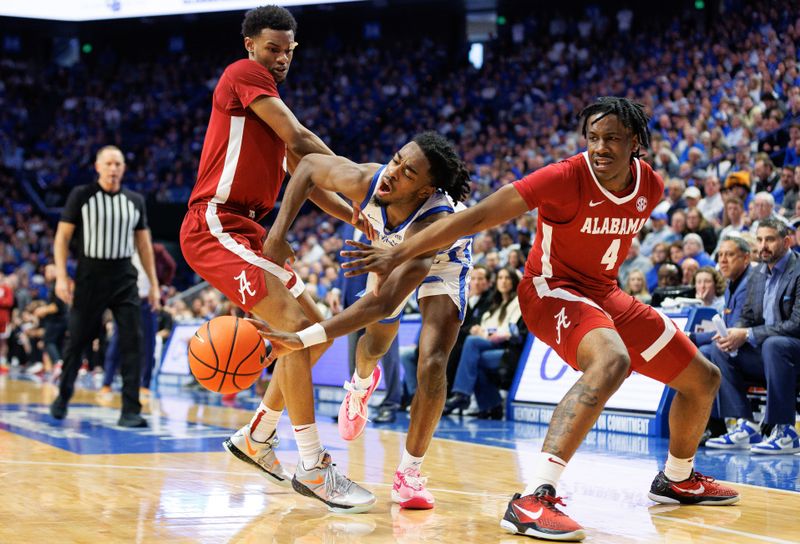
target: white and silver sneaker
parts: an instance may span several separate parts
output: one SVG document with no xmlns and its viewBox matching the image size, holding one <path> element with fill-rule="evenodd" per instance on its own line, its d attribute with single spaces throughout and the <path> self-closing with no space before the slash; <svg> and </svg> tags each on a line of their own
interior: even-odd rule
<svg viewBox="0 0 800 544">
<path fill-rule="evenodd" d="M 223 447 L 238 459 L 254 467 L 269 480 L 277 485 L 288 488 L 292 486 L 291 482 L 292 476 L 282 465 L 275 454 L 274 449 L 280 442 L 276 432 L 265 442 L 258 442 L 252 438 L 248 424 L 241 428 L 233 435 L 223 442 Z"/>
<path fill-rule="evenodd" d="M 319 462 L 310 470 L 304 469 L 302 461 L 298 462 L 295 475 L 291 482 L 294 490 L 303 495 L 317 499 L 325 503 L 331 512 L 342 513 L 359 513 L 369 511 L 376 502 L 376 497 L 370 492 L 337 471 L 328 452 L 324 449 L 320 454 Z"/>
</svg>

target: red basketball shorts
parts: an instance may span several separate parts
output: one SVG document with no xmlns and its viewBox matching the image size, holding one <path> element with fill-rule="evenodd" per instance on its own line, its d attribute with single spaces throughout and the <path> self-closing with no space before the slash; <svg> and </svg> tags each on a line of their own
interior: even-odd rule
<svg viewBox="0 0 800 544">
<path fill-rule="evenodd" d="M 556 288 L 547 282 L 553 282 L 540 277 L 524 277 L 518 290 L 523 317 L 530 331 L 556 351 L 560 357 L 576 370 L 580 370 L 577 361 L 577 352 L 580 342 L 589 331 L 599 328 L 607 328 L 617 331 L 627 348 L 631 362 L 631 370 L 668 384 L 685 369 L 697 353 L 697 349 L 685 334 L 677 328 L 672 320 L 617 288 L 611 290 L 601 296 L 596 294 L 589 295 L 577 285 L 560 282 Z"/>
<path fill-rule="evenodd" d="M 181 249 L 187 262 L 193 270 L 246 312 L 251 311 L 252 307 L 268 295 L 264 277 L 265 272 L 278 277 L 296 298 L 306 289 L 304 283 L 287 264 L 285 268 L 265 258 L 262 253 L 262 247 L 266 232 L 262 226 L 243 215 L 219 210 L 214 203 L 204 205 L 195 205 L 189 209 L 184 219 L 180 234 Z"/>
</svg>

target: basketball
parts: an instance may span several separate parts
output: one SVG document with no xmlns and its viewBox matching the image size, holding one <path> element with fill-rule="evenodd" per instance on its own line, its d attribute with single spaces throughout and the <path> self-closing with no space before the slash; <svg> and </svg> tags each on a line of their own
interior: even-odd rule
<svg viewBox="0 0 800 544">
<path fill-rule="evenodd" d="M 200 384 L 210 391 L 225 394 L 235 393 L 248 388 L 253 384 L 266 366 L 268 352 L 264 341 L 259 335 L 255 327 L 243 319 L 231 316 L 219 316 L 200 326 L 189 342 L 188 357 L 191 371 Z"/>
</svg>

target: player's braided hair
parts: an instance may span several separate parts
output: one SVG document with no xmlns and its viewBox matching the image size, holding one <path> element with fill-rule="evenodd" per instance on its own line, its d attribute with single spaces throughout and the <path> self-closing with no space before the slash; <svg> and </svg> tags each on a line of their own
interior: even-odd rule
<svg viewBox="0 0 800 544">
<path fill-rule="evenodd" d="M 470 194 L 470 174 L 464 162 L 460 159 L 453 146 L 447 139 L 435 132 L 428 131 L 415 135 L 413 140 L 421 149 L 425 155 L 430 165 L 430 170 L 434 186 L 445 192 L 456 202 L 461 202 Z"/>
<path fill-rule="evenodd" d="M 297 22 L 290 12 L 284 8 L 279 6 L 271 5 L 269 6 L 263 6 L 252 9 L 246 12 L 242 25 L 242 36 L 252 38 L 261 33 L 263 29 L 267 28 L 275 30 L 287 31 L 290 30 L 296 33 L 297 27 Z"/>
<path fill-rule="evenodd" d="M 582 110 L 579 115 L 579 119 L 582 119 L 582 134 L 586 138 L 588 119 L 597 113 L 601 115 L 593 121 L 595 123 L 607 115 L 611 114 L 617 116 L 621 123 L 638 138 L 639 147 L 633 151 L 631 158 L 639 157 L 639 149 L 650 147 L 650 134 L 648 125 L 649 119 L 642 104 L 635 102 L 623 97 L 604 96 L 599 98 L 593 103 Z"/>
</svg>

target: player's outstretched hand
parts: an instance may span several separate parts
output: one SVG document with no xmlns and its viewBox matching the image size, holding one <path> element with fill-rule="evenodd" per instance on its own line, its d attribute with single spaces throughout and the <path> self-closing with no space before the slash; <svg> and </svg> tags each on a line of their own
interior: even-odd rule
<svg viewBox="0 0 800 544">
<path fill-rule="evenodd" d="M 265 257 L 282 266 L 288 262 L 290 264 L 294 263 L 295 259 L 295 254 L 288 242 L 284 239 L 274 239 L 268 236 L 263 245 L 262 252 Z"/>
<path fill-rule="evenodd" d="M 344 250 L 340 252 L 341 256 L 356 259 L 351 261 L 343 263 L 342 268 L 346 269 L 345 276 L 352 277 L 371 272 L 375 273 L 377 277 L 377 281 L 374 292 L 377 296 L 381 286 L 390 273 L 397 267 L 390 249 L 380 248 L 352 240 L 347 240 L 345 244 L 358 248 L 355 250 Z"/>
<path fill-rule="evenodd" d="M 377 236 L 376 232 L 366 216 L 363 212 L 359 204 L 354 202 L 352 205 L 353 211 L 351 222 L 356 228 L 364 233 L 368 240 L 372 241 L 376 240 Z"/>
<path fill-rule="evenodd" d="M 249 318 L 244 319 L 255 326 L 260 336 L 270 341 L 273 345 L 273 350 L 272 354 L 276 357 L 280 357 L 292 351 L 303 349 L 302 342 L 297 334 L 277 330 L 272 328 L 261 320 Z"/>
</svg>

